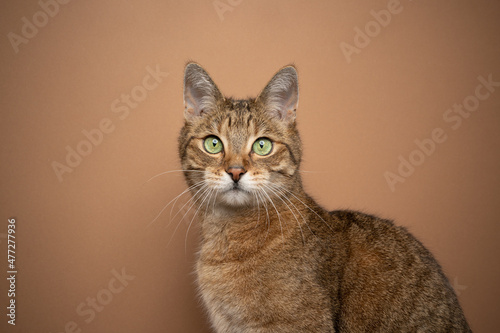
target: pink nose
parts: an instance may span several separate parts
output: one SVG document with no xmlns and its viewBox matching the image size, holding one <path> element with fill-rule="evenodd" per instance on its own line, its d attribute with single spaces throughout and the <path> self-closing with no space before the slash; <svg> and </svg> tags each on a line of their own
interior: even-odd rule
<svg viewBox="0 0 500 333">
<path fill-rule="evenodd" d="M 229 167 L 226 171 L 232 178 L 235 183 L 237 183 L 239 180 L 242 174 L 243 174 L 247 171 L 242 167 Z"/>
</svg>

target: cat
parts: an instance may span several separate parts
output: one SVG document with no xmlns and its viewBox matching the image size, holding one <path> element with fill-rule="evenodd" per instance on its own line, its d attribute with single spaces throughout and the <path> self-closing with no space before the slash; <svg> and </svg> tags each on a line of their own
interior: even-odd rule
<svg viewBox="0 0 500 333">
<path fill-rule="evenodd" d="M 298 76 L 294 66 L 287 66 L 277 72 L 257 97 L 241 100 L 225 97 L 205 70 L 197 63 L 187 63 L 184 74 L 184 123 L 178 141 L 179 154 L 184 175 L 200 218 L 201 245 L 196 270 L 199 291 L 215 332 L 288 332 L 471 332 L 453 289 L 432 254 L 403 227 L 396 226 L 390 221 L 356 211 L 340 210 L 328 212 L 317 204 L 303 189 L 299 170 L 302 156 L 301 142 L 296 125 L 296 113 L 299 99 Z"/>
</svg>

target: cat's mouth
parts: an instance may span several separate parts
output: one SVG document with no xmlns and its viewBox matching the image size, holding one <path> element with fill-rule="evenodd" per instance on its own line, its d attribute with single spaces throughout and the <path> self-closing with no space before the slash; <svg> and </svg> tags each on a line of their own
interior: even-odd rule
<svg viewBox="0 0 500 333">
<path fill-rule="evenodd" d="M 231 188 L 230 188 L 225 191 L 223 196 L 226 202 L 231 205 L 238 205 L 247 204 L 249 201 L 251 197 L 251 193 L 242 187 L 242 186 L 236 183 L 234 184 L 233 184 Z"/>
<path fill-rule="evenodd" d="M 236 186 L 234 186 L 226 191 L 226 193 L 231 194 L 242 194 L 240 195 L 250 194 L 250 192 L 244 189 L 240 186 L 234 185 Z"/>
<path fill-rule="evenodd" d="M 238 183 L 234 183 L 231 189 L 228 190 L 231 191 L 245 191 L 246 193 L 246 190 L 242 189 L 240 185 Z"/>
</svg>

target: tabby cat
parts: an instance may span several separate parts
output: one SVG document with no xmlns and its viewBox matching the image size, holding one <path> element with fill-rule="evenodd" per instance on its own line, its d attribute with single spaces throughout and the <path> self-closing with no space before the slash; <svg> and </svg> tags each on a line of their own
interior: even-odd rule
<svg viewBox="0 0 500 333">
<path fill-rule="evenodd" d="M 201 221 L 201 247 L 196 269 L 200 294 L 216 332 L 471 332 L 453 289 L 432 254 L 404 228 L 396 226 L 390 221 L 355 211 L 340 210 L 328 212 L 304 192 L 299 171 L 302 156 L 301 143 L 296 125 L 296 112 L 299 97 L 297 72 L 292 65 L 278 71 L 257 98 L 239 100 L 223 96 L 206 71 L 196 63 L 188 63 L 185 69 L 184 84 L 185 122 L 178 141 L 182 169 Z"/>
</svg>

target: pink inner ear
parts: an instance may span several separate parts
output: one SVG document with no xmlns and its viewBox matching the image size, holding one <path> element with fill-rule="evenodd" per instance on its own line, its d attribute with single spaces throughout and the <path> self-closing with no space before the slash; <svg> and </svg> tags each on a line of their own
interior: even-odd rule
<svg viewBox="0 0 500 333">
<path fill-rule="evenodd" d="M 185 89 L 185 94 L 184 98 L 185 102 L 185 112 L 191 117 L 200 116 L 206 111 L 202 104 L 205 99 L 206 102 L 206 97 L 203 96 L 202 91 L 198 88 L 187 86 Z"/>
<path fill-rule="evenodd" d="M 297 73 L 293 67 L 289 66 L 284 68 L 277 73 L 270 81 L 259 97 L 261 98 L 269 112 L 275 117 L 277 117 L 282 120 L 295 120 L 295 114 L 298 104 L 298 84 Z"/>
<path fill-rule="evenodd" d="M 199 65 L 188 65 L 185 72 L 184 89 L 184 101 L 186 106 L 185 111 L 185 118 L 189 120 L 195 117 L 202 116 L 215 108 L 217 101 L 222 96 L 218 89 L 205 71 Z"/>
</svg>

